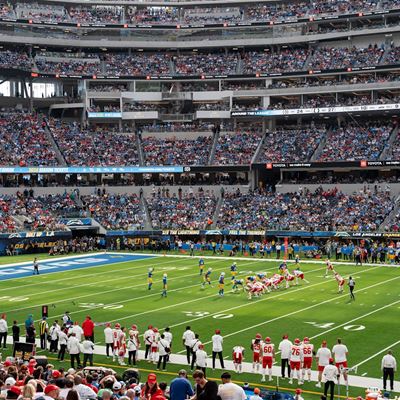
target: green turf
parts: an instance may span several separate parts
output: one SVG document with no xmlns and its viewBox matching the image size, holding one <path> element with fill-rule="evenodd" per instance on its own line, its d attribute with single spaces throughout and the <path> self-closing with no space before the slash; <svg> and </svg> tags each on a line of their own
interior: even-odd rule
<svg viewBox="0 0 400 400">
<path fill-rule="evenodd" d="M 201 340 L 206 343 L 206 352 L 212 352 L 209 342 L 215 328 L 220 328 L 224 337 L 225 356 L 229 356 L 233 346 L 239 344 L 248 349 L 251 340 L 258 331 L 264 336 L 270 336 L 277 347 L 283 333 L 289 333 L 290 338 L 309 336 L 316 347 L 325 339 L 331 347 L 340 336 L 349 349 L 349 365 L 358 364 L 372 355 L 398 341 L 400 322 L 397 317 L 400 304 L 398 289 L 400 278 L 398 269 L 380 266 L 356 268 L 352 265 L 335 265 L 336 269 L 344 276 L 351 274 L 357 278 L 356 302 L 349 302 L 348 292 L 338 296 L 336 283 L 332 277 L 324 278 L 325 264 L 301 263 L 309 284 L 303 283 L 298 286 L 273 292 L 258 299 L 248 300 L 244 293 L 230 293 L 229 277 L 230 260 L 206 259 L 206 267 L 213 267 L 213 287 L 201 288 L 196 258 L 174 258 L 162 257 L 157 258 L 62 272 L 4 281 L 0 282 L 0 312 L 6 312 L 10 323 L 15 318 L 21 325 L 28 314 L 33 313 L 36 320 L 40 318 L 41 306 L 47 303 L 50 307 L 50 322 L 61 317 L 65 310 L 70 311 L 73 320 L 83 321 L 85 315 L 90 314 L 95 322 L 117 321 L 126 326 L 137 324 L 142 334 L 149 323 L 162 329 L 169 324 L 174 337 L 173 352 L 182 352 L 181 336 L 187 324 L 200 334 Z M 278 262 L 246 259 L 238 261 L 239 276 L 243 277 L 250 271 L 262 271 L 277 272 Z M 381 378 L 380 365 L 382 354 L 359 366 L 358 375 Z M 221 271 L 226 271 L 226 295 L 221 299 L 217 294 L 217 278 Z M 168 298 L 161 298 L 161 277 L 164 272 L 168 272 Z M 155 265 L 154 283 L 152 291 L 147 290 L 147 268 Z M 97 327 L 95 341 L 103 343 L 103 327 Z M 241 380 L 259 381 L 257 376 L 240 376 Z M 313 384 L 304 387 L 314 390 Z M 246 356 L 250 360 L 250 349 Z M 31 256 L 22 261 L 32 260 Z"/>
</svg>

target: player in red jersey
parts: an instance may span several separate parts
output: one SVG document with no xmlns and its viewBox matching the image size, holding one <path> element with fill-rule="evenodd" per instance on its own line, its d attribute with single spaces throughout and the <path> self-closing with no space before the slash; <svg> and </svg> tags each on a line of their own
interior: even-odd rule
<svg viewBox="0 0 400 400">
<path fill-rule="evenodd" d="M 256 334 L 255 339 L 253 339 L 250 347 L 253 352 L 252 372 L 259 371 L 260 361 L 261 348 L 262 344 L 261 341 L 262 337 L 260 333 Z"/>
<path fill-rule="evenodd" d="M 303 358 L 302 348 L 301 344 L 300 339 L 297 338 L 294 340 L 294 344 L 292 344 L 290 352 L 290 370 L 291 368 L 289 384 L 293 384 L 293 378 L 296 371 L 296 373 L 299 386 L 303 383 L 300 376 L 301 363 Z"/>
<path fill-rule="evenodd" d="M 346 281 L 341 275 L 336 272 L 335 273 L 335 278 L 338 283 L 338 292 L 339 294 L 343 293 L 343 289 L 346 282 Z"/>
<path fill-rule="evenodd" d="M 305 337 L 303 340 L 302 350 L 303 356 L 303 360 L 302 379 L 304 383 L 306 373 L 307 371 L 308 381 L 309 383 L 311 380 L 311 371 L 313 359 L 314 352 L 314 348 L 313 344 L 311 344 L 308 337 Z"/>
<path fill-rule="evenodd" d="M 326 268 L 325 277 L 327 277 L 328 276 L 330 271 L 332 271 L 334 274 L 334 269 L 333 265 L 329 259 L 327 257 L 326 262 Z"/>
<path fill-rule="evenodd" d="M 241 346 L 236 346 L 233 348 L 233 352 L 232 355 L 234 367 L 236 372 L 240 374 L 242 371 L 242 363 L 244 356 L 244 351 L 245 349 Z"/>
<path fill-rule="evenodd" d="M 266 369 L 268 366 L 269 381 L 272 381 L 272 366 L 274 361 L 275 351 L 274 345 L 269 337 L 266 337 L 261 347 L 262 349 L 262 381 L 265 381 Z"/>
</svg>

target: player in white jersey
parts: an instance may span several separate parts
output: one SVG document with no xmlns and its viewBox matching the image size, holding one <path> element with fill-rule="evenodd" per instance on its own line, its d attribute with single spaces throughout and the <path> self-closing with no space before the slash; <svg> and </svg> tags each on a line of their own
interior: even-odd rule
<svg viewBox="0 0 400 400">
<path fill-rule="evenodd" d="M 126 339 L 126 332 L 125 334 L 126 329 L 125 328 L 121 328 L 121 330 L 119 338 L 118 359 L 119 364 L 124 366 L 126 365 L 125 360 L 125 355 L 127 346 Z"/>
<path fill-rule="evenodd" d="M 151 345 L 150 355 L 149 358 L 153 363 L 155 365 L 158 359 L 158 346 L 160 339 L 160 334 L 157 328 L 155 326 L 153 329 L 154 334 L 153 339 Z"/>
<path fill-rule="evenodd" d="M 252 372 L 259 371 L 262 341 L 261 342 L 262 337 L 261 334 L 256 334 L 255 339 L 252 340 L 251 347 L 252 352 L 253 350 L 253 355 Z"/>
<path fill-rule="evenodd" d="M 275 350 L 274 345 L 269 337 L 266 337 L 261 347 L 262 351 L 262 377 L 261 381 L 265 382 L 266 369 L 268 366 L 269 381 L 272 381 L 272 367 L 274 360 L 275 354 Z"/>
<path fill-rule="evenodd" d="M 286 288 L 287 290 L 290 286 L 290 282 L 294 282 L 295 280 L 295 276 L 290 273 L 289 270 L 285 270 L 284 272 L 284 276 L 286 283 Z"/>
<path fill-rule="evenodd" d="M 346 282 L 346 280 L 340 275 L 336 271 L 334 276 L 336 280 L 338 283 L 338 292 L 339 294 L 343 293 L 343 289 Z"/>
<path fill-rule="evenodd" d="M 293 384 L 293 378 L 296 371 L 296 373 L 299 386 L 303 383 L 301 379 L 300 374 L 301 365 L 303 358 L 302 348 L 301 344 L 300 339 L 296 338 L 294 341 L 294 344 L 292 344 L 290 352 L 290 370 L 291 368 L 289 384 Z"/>
<path fill-rule="evenodd" d="M 118 356 L 120 345 L 120 341 L 122 332 L 121 329 L 121 325 L 118 323 L 116 323 L 114 328 L 113 331 L 113 361 L 115 362 Z"/>
<path fill-rule="evenodd" d="M 331 357 L 331 353 L 330 349 L 327 348 L 327 342 L 323 341 L 320 348 L 318 350 L 316 356 L 316 360 L 318 367 L 318 381 L 316 385 L 317 387 L 321 387 L 322 375 L 325 366 L 329 365 L 329 360 Z"/>
<path fill-rule="evenodd" d="M 328 276 L 330 271 L 332 271 L 334 274 L 334 269 L 333 265 L 329 259 L 326 259 L 326 268 L 325 277 L 327 277 Z"/>
<path fill-rule="evenodd" d="M 232 355 L 234 367 L 236 372 L 240 374 L 242 371 L 242 363 L 244 356 L 244 351 L 245 351 L 244 347 L 240 346 L 235 346 L 233 349 L 233 353 Z"/>
<path fill-rule="evenodd" d="M 309 383 L 311 380 L 311 371 L 314 352 L 314 348 L 313 344 L 311 344 L 308 337 L 304 337 L 303 342 L 302 348 L 303 358 L 302 381 L 303 379 L 304 382 L 306 373 L 307 371 L 308 381 Z"/>
</svg>

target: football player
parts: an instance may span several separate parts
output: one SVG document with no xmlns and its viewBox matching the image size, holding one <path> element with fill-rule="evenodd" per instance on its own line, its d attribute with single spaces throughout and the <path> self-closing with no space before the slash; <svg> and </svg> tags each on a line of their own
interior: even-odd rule
<svg viewBox="0 0 400 400">
<path fill-rule="evenodd" d="M 244 280 L 242 279 L 236 279 L 233 281 L 232 290 L 234 292 L 235 292 L 239 291 L 239 287 L 241 287 L 243 291 L 244 289 Z"/>
<path fill-rule="evenodd" d="M 202 276 L 203 274 L 204 269 L 205 265 L 204 259 L 201 257 L 199 260 L 199 275 Z"/>
<path fill-rule="evenodd" d="M 164 273 L 163 276 L 162 280 L 163 288 L 161 296 L 163 297 L 167 297 L 167 273 Z"/>
<path fill-rule="evenodd" d="M 331 270 L 334 274 L 334 269 L 333 265 L 329 259 L 328 257 L 326 260 L 326 269 L 325 276 L 326 278 Z"/>
<path fill-rule="evenodd" d="M 262 338 L 261 334 L 257 333 L 254 340 L 253 338 L 250 347 L 253 352 L 252 372 L 259 371 L 260 361 L 261 348 L 262 344 L 261 340 Z"/>
<path fill-rule="evenodd" d="M 235 279 L 237 274 L 237 266 L 236 262 L 233 262 L 233 263 L 230 268 L 231 276 L 231 282 L 232 284 Z"/>
<path fill-rule="evenodd" d="M 241 346 L 235 346 L 233 349 L 233 355 L 232 355 L 234 367 L 236 372 L 240 374 L 242 371 L 242 363 L 244 356 L 244 351 L 245 349 Z"/>
<path fill-rule="evenodd" d="M 224 285 L 225 273 L 223 272 L 222 271 L 219 277 L 218 284 L 219 292 L 218 292 L 220 297 L 223 297 L 224 295 Z"/>
<path fill-rule="evenodd" d="M 309 339 L 310 338 L 306 337 L 303 340 L 302 350 L 303 358 L 302 379 L 303 383 L 304 382 L 306 373 L 307 371 L 308 381 L 309 383 L 311 380 L 311 370 L 314 352 L 314 348 L 313 344 L 311 344 Z"/>
<path fill-rule="evenodd" d="M 208 268 L 207 272 L 203 275 L 203 279 L 202 288 L 204 288 L 206 284 L 206 283 L 210 285 L 211 285 L 211 278 L 212 268 Z"/>
<path fill-rule="evenodd" d="M 343 290 L 346 280 L 338 273 L 336 271 L 334 276 L 336 280 L 338 283 L 338 292 L 339 294 L 343 293 Z"/>
<path fill-rule="evenodd" d="M 150 267 L 148 270 L 148 290 L 151 290 L 153 283 L 153 276 L 154 268 Z"/>
<path fill-rule="evenodd" d="M 290 370 L 291 368 L 289 384 L 293 384 L 293 378 L 296 371 L 296 373 L 299 386 L 303 383 L 300 376 L 300 370 L 302 359 L 303 359 L 302 348 L 301 344 L 300 339 L 296 338 L 291 346 L 290 355 Z"/>
<path fill-rule="evenodd" d="M 268 366 L 269 381 L 272 381 L 272 366 L 274 361 L 275 353 L 274 345 L 271 341 L 270 337 L 266 337 L 261 347 L 262 349 L 262 377 L 261 381 L 265 382 L 266 369 Z"/>
</svg>

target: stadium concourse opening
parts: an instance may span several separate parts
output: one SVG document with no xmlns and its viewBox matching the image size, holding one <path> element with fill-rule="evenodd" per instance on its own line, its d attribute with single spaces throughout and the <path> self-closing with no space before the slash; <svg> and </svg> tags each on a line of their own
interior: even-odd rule
<svg viewBox="0 0 400 400">
<path fill-rule="evenodd" d="M 294 0 L 205 2 L 190 0 L 165 3 L 152 0 L 119 2 L 60 0 L 15 1 L 0 4 L 0 321 L 0 396 L 7 399 L 102 400 L 242 400 L 344 398 L 393 399 L 400 394 L 397 366 L 399 321 L 398 270 L 400 263 L 400 154 L 399 125 L 400 95 L 400 9 L 398 0 L 344 2 L 320 0 L 303 3 Z"/>
</svg>

